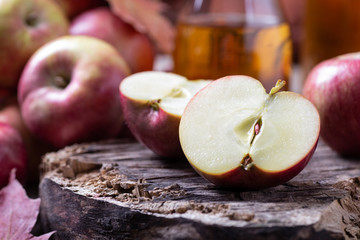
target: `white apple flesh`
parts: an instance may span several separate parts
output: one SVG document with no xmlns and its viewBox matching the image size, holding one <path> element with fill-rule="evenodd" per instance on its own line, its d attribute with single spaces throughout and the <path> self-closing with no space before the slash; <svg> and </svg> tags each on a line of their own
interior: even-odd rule
<svg viewBox="0 0 360 240">
<path fill-rule="evenodd" d="M 184 77 L 171 73 L 152 71 L 145 71 L 147 72 L 136 73 L 125 78 L 120 85 L 120 93 L 122 106 L 125 120 L 130 130 L 138 141 L 140 141 L 150 149 L 159 155 L 167 157 L 179 157 L 183 155 L 179 140 L 178 130 L 181 116 L 186 105 L 194 94 L 209 83 L 211 80 L 203 80 L 189 81 Z"/>
<path fill-rule="evenodd" d="M 217 185 L 224 187 L 247 189 L 259 189 L 274 186 L 286 182 L 298 174 L 307 164 L 316 148 L 320 130 L 320 119 L 317 111 L 313 104 L 302 96 L 292 92 L 278 92 L 281 87 L 281 81 L 268 95 L 259 81 L 247 76 L 230 76 L 215 81 L 197 93 L 188 104 L 182 116 L 179 131 L 180 142 L 185 155 L 190 163 L 203 177 Z"/>
</svg>

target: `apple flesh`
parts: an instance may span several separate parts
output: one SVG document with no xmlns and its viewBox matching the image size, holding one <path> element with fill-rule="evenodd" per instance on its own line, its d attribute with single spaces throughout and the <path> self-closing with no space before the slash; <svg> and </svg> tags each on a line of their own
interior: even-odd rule
<svg viewBox="0 0 360 240">
<path fill-rule="evenodd" d="M 186 105 L 192 96 L 199 90 L 208 84 L 211 80 L 203 80 L 189 81 L 184 77 L 176 74 L 156 71 L 148 71 L 130 75 L 124 79 L 120 85 L 120 96 L 125 120 L 130 130 L 138 141 L 141 142 L 154 152 L 161 156 L 170 157 L 183 157 L 183 153 L 179 141 L 179 125 L 181 116 Z"/>
<path fill-rule="evenodd" d="M 320 130 L 320 119 L 317 111 L 313 104 L 302 96 L 292 92 L 278 92 L 284 83 L 280 80 L 268 95 L 261 83 L 253 78 L 245 76 L 229 76 L 217 80 L 201 90 L 192 98 L 185 109 L 180 122 L 179 133 L 181 145 L 186 157 L 195 170 L 206 179 L 219 186 L 233 188 L 248 189 L 252 190 L 275 186 L 285 182 L 297 175 L 307 164 L 316 148 Z"/>
<path fill-rule="evenodd" d="M 130 25 L 125 22 L 119 17 L 112 12 L 109 8 L 101 7 L 86 12 L 80 15 L 73 20 L 70 27 L 70 35 L 83 35 L 95 37 L 105 41 L 109 43 L 115 47 L 125 59 L 133 73 L 152 70 L 155 56 L 155 47 L 146 34 L 141 33 L 136 30 Z"/>
<path fill-rule="evenodd" d="M 119 85 L 122 79 L 129 74 L 129 70 L 124 60 L 113 46 L 105 42 L 95 38 L 83 36 L 65 36 L 42 46 L 29 60 L 22 74 L 19 84 L 18 101 L 21 107 L 21 111 L 25 124 L 33 135 L 57 148 L 63 147 L 70 144 L 87 141 L 93 141 L 117 136 L 123 127 L 124 123 L 118 90 Z"/>
<path fill-rule="evenodd" d="M 67 19 L 61 9 L 54 2 L 47 0 L 7 0 L 5 1 L 0 1 L 0 87 L 12 88 L 15 89 L 24 66 L 33 53 L 41 46 L 47 42 L 68 33 L 69 24 Z"/>
<path fill-rule="evenodd" d="M 9 125 L 4 123 L 0 122 L 0 164 L 1 168 L 0 175 L 0 189 L 6 185 L 7 185 L 11 170 L 15 168 L 16 172 L 17 179 L 23 183 L 24 183 L 26 179 L 26 175 L 27 157 L 25 147 L 22 138 L 20 134 L 16 129 Z"/>
<path fill-rule="evenodd" d="M 315 66 L 306 79 L 303 91 L 304 96 L 308 98 L 317 108 L 321 117 L 321 138 L 334 150 L 340 154 L 348 156 L 360 156 L 360 90 L 360 53 L 350 53 L 326 60 Z"/>
</svg>

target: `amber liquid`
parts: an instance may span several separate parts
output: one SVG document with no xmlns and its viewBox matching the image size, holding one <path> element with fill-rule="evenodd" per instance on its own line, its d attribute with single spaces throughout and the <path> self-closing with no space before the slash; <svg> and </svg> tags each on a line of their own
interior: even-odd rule
<svg viewBox="0 0 360 240">
<path fill-rule="evenodd" d="M 360 0 L 307 0 L 305 6 L 305 25 L 303 46 L 303 50 L 301 56 L 303 68 L 305 75 L 317 64 L 322 61 L 346 53 L 360 51 L 360 13 L 359 15 L 360 4 Z"/>
<path fill-rule="evenodd" d="M 179 23 L 175 49 L 174 54 L 174 72 L 178 73 L 185 76 L 190 79 L 217 79 L 224 76 L 241 74 L 251 76 L 261 81 L 267 90 L 270 90 L 279 78 L 288 81 L 291 69 L 292 53 L 290 35 L 290 30 L 288 24 L 276 21 L 272 18 L 259 16 L 255 16 L 250 20 L 240 16 L 235 16 L 225 17 L 217 15 L 198 16 Z"/>
</svg>

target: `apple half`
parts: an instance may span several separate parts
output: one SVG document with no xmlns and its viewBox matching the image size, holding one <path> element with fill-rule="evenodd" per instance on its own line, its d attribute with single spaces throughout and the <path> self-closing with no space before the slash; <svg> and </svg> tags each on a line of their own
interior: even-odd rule
<svg viewBox="0 0 360 240">
<path fill-rule="evenodd" d="M 179 135 L 182 148 L 187 159 L 197 172 L 207 180 L 219 186 L 252 190 L 275 186 L 288 181 L 299 173 L 307 164 L 316 148 L 320 131 L 320 118 L 317 110 L 312 103 L 301 95 L 293 92 L 279 91 L 284 84 L 284 81 L 278 81 L 277 85 L 267 94 L 261 83 L 256 79 L 245 76 L 229 76 L 217 80 L 208 85 L 196 94 L 191 100 L 184 111 L 179 128 Z"/>
<path fill-rule="evenodd" d="M 120 85 L 120 95 L 123 112 L 126 124 L 136 139 L 157 154 L 161 156 L 170 157 L 184 157 L 179 140 L 179 125 L 181 117 L 185 107 L 191 98 L 202 88 L 211 82 L 210 80 L 193 80 L 191 81 L 184 77 L 177 74 L 157 71 L 147 71 L 133 74 L 123 79 Z"/>
</svg>

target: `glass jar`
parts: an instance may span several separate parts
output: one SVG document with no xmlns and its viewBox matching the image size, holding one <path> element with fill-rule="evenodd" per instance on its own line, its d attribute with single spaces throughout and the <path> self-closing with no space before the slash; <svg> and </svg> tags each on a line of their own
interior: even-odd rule
<svg viewBox="0 0 360 240">
<path fill-rule="evenodd" d="M 360 6 L 360 0 L 306 0 L 305 5 L 305 18 L 304 37 L 301 55 L 301 61 L 303 72 L 305 77 L 315 65 L 324 60 L 346 53 L 360 51 L 360 16 L 359 12 Z"/>
<path fill-rule="evenodd" d="M 190 79 L 215 79 L 229 75 L 236 75 L 240 74 L 251 76 L 261 81 L 268 91 L 274 86 L 278 79 L 289 81 L 292 62 L 292 51 L 289 26 L 283 16 L 283 12 L 278 0 L 194 0 L 188 2 L 178 20 L 174 55 L 174 72 L 185 76 Z"/>
</svg>

